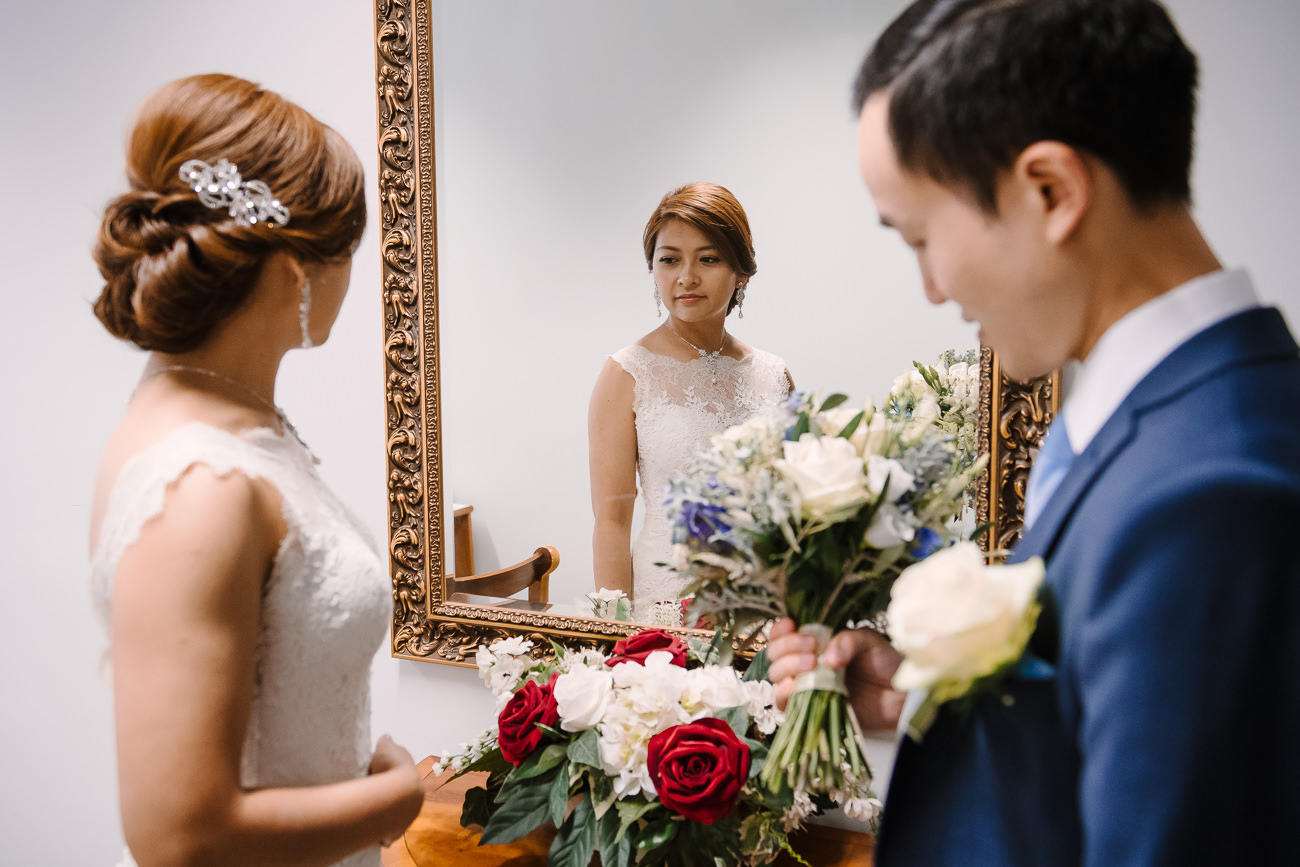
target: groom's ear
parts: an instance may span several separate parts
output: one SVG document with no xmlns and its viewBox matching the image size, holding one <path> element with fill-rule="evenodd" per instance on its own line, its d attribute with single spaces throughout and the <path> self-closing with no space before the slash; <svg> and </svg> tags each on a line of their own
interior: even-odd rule
<svg viewBox="0 0 1300 867">
<path fill-rule="evenodd" d="M 1057 247 L 1071 237 L 1078 227 L 1091 202 L 1093 182 L 1091 166 L 1075 148 L 1060 142 L 1041 141 L 1028 146 L 1017 158 L 1011 170 L 1011 192 L 1039 220 L 1043 239 Z"/>
</svg>

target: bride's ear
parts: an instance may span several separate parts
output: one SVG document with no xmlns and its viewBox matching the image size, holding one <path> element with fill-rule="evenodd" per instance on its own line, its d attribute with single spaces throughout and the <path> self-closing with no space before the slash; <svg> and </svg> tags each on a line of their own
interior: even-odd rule
<svg viewBox="0 0 1300 867">
<path fill-rule="evenodd" d="M 306 271 L 300 261 L 289 253 L 282 251 L 276 251 L 269 256 L 262 267 L 261 283 L 271 292 L 296 306 L 299 302 L 302 286 L 307 279 Z"/>
</svg>

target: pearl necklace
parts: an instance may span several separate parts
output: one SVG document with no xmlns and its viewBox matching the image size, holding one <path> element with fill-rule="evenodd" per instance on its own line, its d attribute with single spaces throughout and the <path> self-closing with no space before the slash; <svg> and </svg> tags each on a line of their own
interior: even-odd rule
<svg viewBox="0 0 1300 867">
<path fill-rule="evenodd" d="M 677 332 L 669 323 L 665 323 L 666 328 L 698 353 L 700 357 L 704 359 L 710 373 L 712 384 L 716 384 L 720 354 L 725 344 L 727 334 L 724 327 L 722 339 L 722 343 L 719 348 L 711 353 L 708 353 L 691 342 Z"/>
<path fill-rule="evenodd" d="M 155 369 L 149 377 L 168 372 L 185 372 L 199 374 L 221 381 L 233 387 L 271 412 L 278 418 L 284 430 L 291 434 L 315 464 L 319 465 L 320 461 L 299 433 L 296 428 L 279 407 L 246 385 L 210 369 L 187 365 L 172 364 Z"/>
</svg>

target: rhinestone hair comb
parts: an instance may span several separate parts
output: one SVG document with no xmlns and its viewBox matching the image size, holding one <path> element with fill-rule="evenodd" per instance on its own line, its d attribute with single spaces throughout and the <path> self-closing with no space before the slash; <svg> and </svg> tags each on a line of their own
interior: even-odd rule
<svg viewBox="0 0 1300 867">
<path fill-rule="evenodd" d="M 289 210 L 271 192 L 267 184 L 258 180 L 244 180 L 239 173 L 237 166 L 222 158 L 213 166 L 201 160 L 189 160 L 180 167 L 179 176 L 197 193 L 200 200 L 206 207 L 226 209 L 238 226 L 247 227 L 263 222 L 273 227 L 287 225 L 289 218 Z"/>
</svg>

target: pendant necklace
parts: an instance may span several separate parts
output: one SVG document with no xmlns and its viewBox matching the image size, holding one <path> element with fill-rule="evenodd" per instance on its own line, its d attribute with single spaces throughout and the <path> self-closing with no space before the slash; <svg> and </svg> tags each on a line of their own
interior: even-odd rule
<svg viewBox="0 0 1300 867">
<path fill-rule="evenodd" d="M 233 387 L 243 394 L 251 398 L 278 418 L 284 430 L 290 434 L 305 451 L 314 464 L 320 465 L 320 460 L 306 443 L 293 424 L 279 407 L 249 387 L 232 378 L 211 370 L 195 366 L 173 364 L 157 368 L 150 376 L 168 372 L 186 372 L 200 374 L 225 383 Z"/>
<path fill-rule="evenodd" d="M 665 323 L 666 327 L 693 349 L 703 358 L 710 372 L 712 384 L 716 384 L 721 350 L 725 346 L 726 334 L 725 327 L 723 331 L 722 342 L 718 350 L 709 353 L 692 343 L 677 332 L 669 323 Z"/>
</svg>

